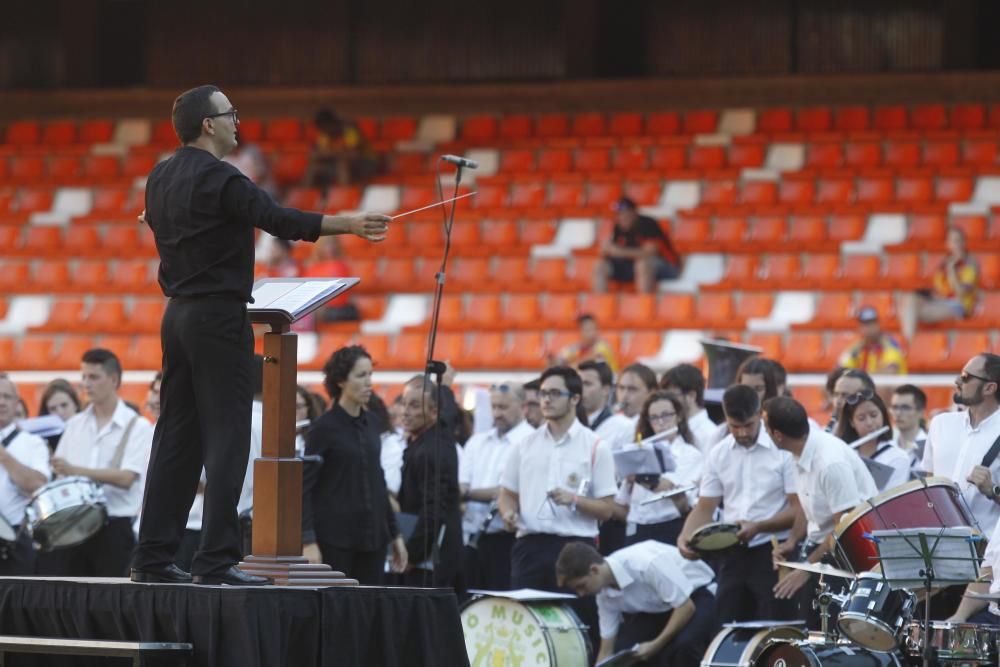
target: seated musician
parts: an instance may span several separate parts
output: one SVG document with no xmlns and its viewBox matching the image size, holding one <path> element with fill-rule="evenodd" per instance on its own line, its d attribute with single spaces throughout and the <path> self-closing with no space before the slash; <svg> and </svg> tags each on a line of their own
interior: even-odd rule
<svg viewBox="0 0 1000 667">
<path fill-rule="evenodd" d="M 634 544 L 603 557 L 591 546 L 579 542 L 567 544 L 560 553 L 556 566 L 556 575 L 560 584 L 572 590 L 580 597 L 596 595 L 601 640 L 597 660 L 605 660 L 614 652 L 636 647 L 636 656 L 644 665 L 680 667 L 698 665 L 716 629 L 713 572 L 704 562 L 685 560 L 675 547 L 650 540 Z"/>
<path fill-rule="evenodd" d="M 10 537 L 17 535 L 15 542 L 0 541 L 0 576 L 21 576 L 34 574 L 35 559 L 30 536 L 20 529 L 30 496 L 49 480 L 49 450 L 45 441 L 39 437 L 20 430 L 14 422 L 19 396 L 16 386 L 6 375 L 0 373 L 0 441 L 3 445 L 0 449 L 0 516 L 8 525 Z"/>
<path fill-rule="evenodd" d="M 719 553 L 717 570 L 719 618 L 721 622 L 793 618 L 795 604 L 777 599 L 772 590 L 778 578 L 772 567 L 771 538 L 786 539 L 800 508 L 796 493 L 794 463 L 791 454 L 776 447 L 762 426 L 760 401 L 756 391 L 747 385 L 735 385 L 725 391 L 722 402 L 729 435 L 709 452 L 705 459 L 698 502 L 688 516 L 678 542 L 678 548 L 686 558 L 697 559 L 701 555 L 692 547 L 691 538 L 697 530 L 709 523 L 721 503 L 723 522 L 739 525 L 737 535 L 741 544 Z"/>
<path fill-rule="evenodd" d="M 777 547 L 774 554 L 776 560 L 804 560 L 810 563 L 831 562 L 828 557 L 834 552 L 833 531 L 843 514 L 877 494 L 876 485 L 868 469 L 857 455 L 839 439 L 817 428 L 811 428 L 804 407 L 792 398 L 778 397 L 764 403 L 764 419 L 769 436 L 779 449 L 789 452 L 795 459 L 796 480 L 802 512 L 791 536 Z M 808 619 L 810 628 L 818 629 L 820 619 L 811 606 L 816 594 L 816 576 L 800 570 L 789 571 L 774 588 L 777 598 L 790 599 L 798 594 L 800 617 Z M 800 550 L 797 541 L 806 538 Z"/>
<path fill-rule="evenodd" d="M 997 601 L 989 601 L 966 597 L 969 593 L 980 594 L 986 593 L 995 594 L 1000 594 L 1000 578 L 994 574 L 1000 570 L 1000 522 L 991 534 L 981 565 L 980 575 L 985 581 L 969 583 L 955 613 L 947 620 L 951 622 L 983 624 L 993 626 L 1000 626 L 1000 608 Z"/>
<path fill-rule="evenodd" d="M 144 487 L 143 481 L 150 453 L 153 430 L 149 422 L 119 398 L 122 370 L 120 362 L 112 351 L 98 348 L 86 351 L 81 359 L 82 387 L 90 402 L 87 408 L 70 419 L 51 462 L 53 472 L 60 477 L 82 476 L 102 485 L 107 504 L 109 522 L 89 539 L 79 545 L 45 554 L 45 573 L 64 576 L 100 576 L 119 577 L 127 575 L 129 559 L 135 542 L 131 524 L 139 511 Z"/>
</svg>

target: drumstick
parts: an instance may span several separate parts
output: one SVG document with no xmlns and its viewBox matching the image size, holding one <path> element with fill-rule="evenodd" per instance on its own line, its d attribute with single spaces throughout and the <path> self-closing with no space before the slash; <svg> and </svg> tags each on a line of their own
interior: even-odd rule
<svg viewBox="0 0 1000 667">
<path fill-rule="evenodd" d="M 475 195 L 478 191 L 474 191 L 469 193 L 464 194 L 445 200 L 433 203 L 429 205 L 416 209 L 397 214 L 393 216 L 390 216 L 390 220 L 394 220 L 414 213 L 419 212 L 451 202 Z"/>
<path fill-rule="evenodd" d="M 886 425 L 875 431 L 848 444 L 851 448 L 856 449 L 865 444 L 877 438 L 884 433 L 892 429 L 890 426 Z"/>
<path fill-rule="evenodd" d="M 778 572 L 777 577 L 779 582 L 785 578 L 789 573 L 788 568 L 777 567 Z M 770 539 L 774 553 L 779 550 L 779 542 L 776 536 L 772 534 Z"/>
</svg>

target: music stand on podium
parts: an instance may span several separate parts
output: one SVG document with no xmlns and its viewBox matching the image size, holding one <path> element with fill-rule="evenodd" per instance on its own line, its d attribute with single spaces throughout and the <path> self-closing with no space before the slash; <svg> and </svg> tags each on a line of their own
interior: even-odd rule
<svg viewBox="0 0 1000 667">
<path fill-rule="evenodd" d="M 240 568 L 250 574 L 272 578 L 277 585 L 325 586 L 354 586 L 359 583 L 324 564 L 310 564 L 302 555 L 302 495 L 303 463 L 295 454 L 295 418 L 297 355 L 297 335 L 289 330 L 292 324 L 358 283 L 358 278 L 278 278 L 255 281 L 248 311 L 252 322 L 269 326 L 271 330 L 264 334 L 262 454 L 254 463 L 252 554 L 240 563 Z"/>
<path fill-rule="evenodd" d="M 940 585 L 966 584 L 977 579 L 979 575 L 980 556 L 977 546 L 984 538 L 972 527 L 891 529 L 872 531 L 871 538 L 875 544 L 883 578 L 892 588 L 914 588 L 923 587 L 925 595 L 921 653 L 925 667 L 930 665 L 933 657 L 929 651 L 930 597 L 935 584 Z"/>
</svg>

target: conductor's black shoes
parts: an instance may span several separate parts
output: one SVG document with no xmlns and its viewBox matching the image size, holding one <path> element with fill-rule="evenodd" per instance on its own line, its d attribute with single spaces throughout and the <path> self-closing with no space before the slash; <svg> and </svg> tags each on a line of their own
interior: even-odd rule
<svg viewBox="0 0 1000 667">
<path fill-rule="evenodd" d="M 171 564 L 163 568 L 147 570 L 132 569 L 130 578 L 132 582 L 145 583 L 169 583 L 190 584 L 193 580 L 192 576 L 175 565 Z"/>
<path fill-rule="evenodd" d="M 193 578 L 195 584 L 210 585 L 253 586 L 269 585 L 273 583 L 272 579 L 265 577 L 261 577 L 245 573 L 236 566 L 233 566 L 228 569 L 218 574 L 206 575 L 195 575 Z"/>
</svg>

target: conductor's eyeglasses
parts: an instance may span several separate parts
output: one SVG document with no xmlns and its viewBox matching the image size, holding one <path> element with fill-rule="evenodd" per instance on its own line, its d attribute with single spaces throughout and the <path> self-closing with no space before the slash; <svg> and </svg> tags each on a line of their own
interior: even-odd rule
<svg viewBox="0 0 1000 667">
<path fill-rule="evenodd" d="M 845 397 L 845 403 L 849 405 L 855 405 L 861 402 L 869 400 L 873 398 L 874 393 L 871 389 L 867 389 L 851 394 Z"/>
<path fill-rule="evenodd" d="M 230 115 L 234 124 L 239 124 L 238 110 L 234 107 L 229 110 L 222 112 L 207 115 L 206 118 L 215 118 Z"/>
</svg>

